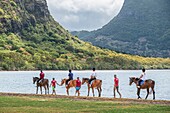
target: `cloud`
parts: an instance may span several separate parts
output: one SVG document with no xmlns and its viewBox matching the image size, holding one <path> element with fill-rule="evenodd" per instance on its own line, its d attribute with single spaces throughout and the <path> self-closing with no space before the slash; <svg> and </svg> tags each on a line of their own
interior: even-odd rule
<svg viewBox="0 0 170 113">
<path fill-rule="evenodd" d="M 96 29 L 101 27 L 110 21 L 120 10 L 124 1 L 125 0 L 47 0 L 48 6 L 50 10 L 51 13 L 55 19 L 57 21 L 68 30 L 80 30 L 84 29 L 87 30 L 91 30 Z"/>
</svg>

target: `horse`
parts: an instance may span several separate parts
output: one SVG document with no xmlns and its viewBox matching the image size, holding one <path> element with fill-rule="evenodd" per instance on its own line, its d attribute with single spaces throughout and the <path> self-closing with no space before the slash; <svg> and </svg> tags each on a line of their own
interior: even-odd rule
<svg viewBox="0 0 170 113">
<path fill-rule="evenodd" d="M 150 79 L 147 80 L 143 81 L 145 82 L 139 87 L 141 88 L 137 88 L 137 91 L 138 99 L 141 99 L 140 94 L 140 89 L 147 89 L 147 94 L 145 98 L 146 100 L 149 94 L 149 91 L 150 87 L 152 92 L 153 90 L 153 100 L 155 100 L 155 90 L 154 92 L 155 81 Z M 136 85 L 137 87 L 138 85 L 139 78 L 131 77 L 129 77 L 130 81 L 129 80 L 129 85 L 130 85 L 134 82 Z"/>
<path fill-rule="evenodd" d="M 36 88 L 37 86 L 36 94 L 38 94 L 38 87 L 40 87 L 41 93 L 42 95 L 42 86 L 43 86 L 45 90 L 45 94 L 47 94 L 47 89 L 48 91 L 48 95 L 49 93 L 49 80 L 47 79 L 43 79 L 40 83 L 39 81 L 38 83 L 39 79 L 38 77 L 33 77 L 33 83 L 34 85 L 36 81 L 37 82 L 36 85 L 37 85 Z"/>
<path fill-rule="evenodd" d="M 70 80 L 67 86 L 66 84 L 66 80 L 68 79 L 65 78 L 61 80 L 61 84 L 58 86 L 63 86 L 61 85 L 65 84 L 67 95 L 69 95 L 69 89 L 72 87 L 76 87 L 76 80 Z"/>
<path fill-rule="evenodd" d="M 100 97 L 101 96 L 102 88 L 101 89 L 102 84 L 102 80 L 97 79 L 93 80 L 91 86 L 90 86 L 89 82 L 89 78 L 82 78 L 82 85 L 85 83 L 87 83 L 88 89 L 88 95 L 86 96 L 89 96 L 90 88 L 92 88 L 93 98 L 95 96 L 94 93 L 94 89 L 95 87 L 98 91 L 98 95 L 99 93 L 98 97 Z"/>
</svg>

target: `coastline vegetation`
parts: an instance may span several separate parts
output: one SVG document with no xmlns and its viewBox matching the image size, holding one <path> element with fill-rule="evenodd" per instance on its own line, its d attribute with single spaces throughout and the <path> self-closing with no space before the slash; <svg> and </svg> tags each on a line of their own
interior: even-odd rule
<svg viewBox="0 0 170 113">
<path fill-rule="evenodd" d="M 73 36 L 66 30 L 55 21 L 50 14 L 47 7 L 46 2 L 29 2 L 29 0 L 27 2 L 21 1 L 15 2 L 15 0 L 2 0 L 0 3 L 1 10 L 0 8 L 0 70 L 37 70 L 41 69 L 46 70 L 65 70 L 69 69 L 81 70 L 90 69 L 94 67 L 99 70 L 127 69 L 140 69 L 144 67 L 147 69 L 170 69 L 170 58 L 147 58 L 119 53 L 106 49 L 102 49 L 98 47 L 93 46 L 91 43 L 85 42 Z M 37 9 L 31 9 L 36 5 L 37 5 Z"/>
</svg>

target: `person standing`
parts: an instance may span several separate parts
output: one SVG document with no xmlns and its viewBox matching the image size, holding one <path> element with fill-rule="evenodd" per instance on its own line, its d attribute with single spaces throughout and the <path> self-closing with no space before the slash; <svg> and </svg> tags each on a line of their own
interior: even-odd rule
<svg viewBox="0 0 170 113">
<path fill-rule="evenodd" d="M 51 82 L 50 86 L 52 86 L 52 95 L 55 94 L 56 96 L 56 91 L 55 90 L 57 82 L 54 77 Z"/>
<path fill-rule="evenodd" d="M 81 87 L 81 82 L 79 78 L 80 77 L 77 77 L 76 84 L 76 89 L 75 96 L 78 92 L 78 96 L 80 96 L 80 91 L 79 91 Z"/>
<path fill-rule="evenodd" d="M 114 77 L 114 90 L 113 88 L 114 98 L 116 98 L 115 90 L 116 91 L 117 89 L 117 92 L 119 95 L 121 99 L 121 93 L 119 91 L 119 80 L 115 74 Z"/>
<path fill-rule="evenodd" d="M 70 78 L 66 80 L 66 85 L 68 85 L 68 82 L 71 80 L 73 80 L 73 74 L 71 69 L 69 71 L 68 77 Z"/>
<path fill-rule="evenodd" d="M 142 73 L 139 79 L 138 85 L 137 88 L 140 88 L 141 82 L 144 82 L 146 79 L 145 67 L 144 69 L 143 67 L 142 72 Z"/>
</svg>

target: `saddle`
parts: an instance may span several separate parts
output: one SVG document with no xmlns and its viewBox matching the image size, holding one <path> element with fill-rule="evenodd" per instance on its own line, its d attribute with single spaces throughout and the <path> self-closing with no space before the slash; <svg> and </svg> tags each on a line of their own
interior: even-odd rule
<svg viewBox="0 0 170 113">
<path fill-rule="evenodd" d="M 95 78 L 91 78 L 89 81 L 90 86 L 94 81 L 95 79 L 96 81 L 96 77 L 93 77 Z"/>
<path fill-rule="evenodd" d="M 143 79 L 140 83 L 140 86 L 144 84 L 145 81 Z"/>
<path fill-rule="evenodd" d="M 39 83 L 43 83 L 44 79 L 41 79 L 37 82 Z"/>
</svg>

